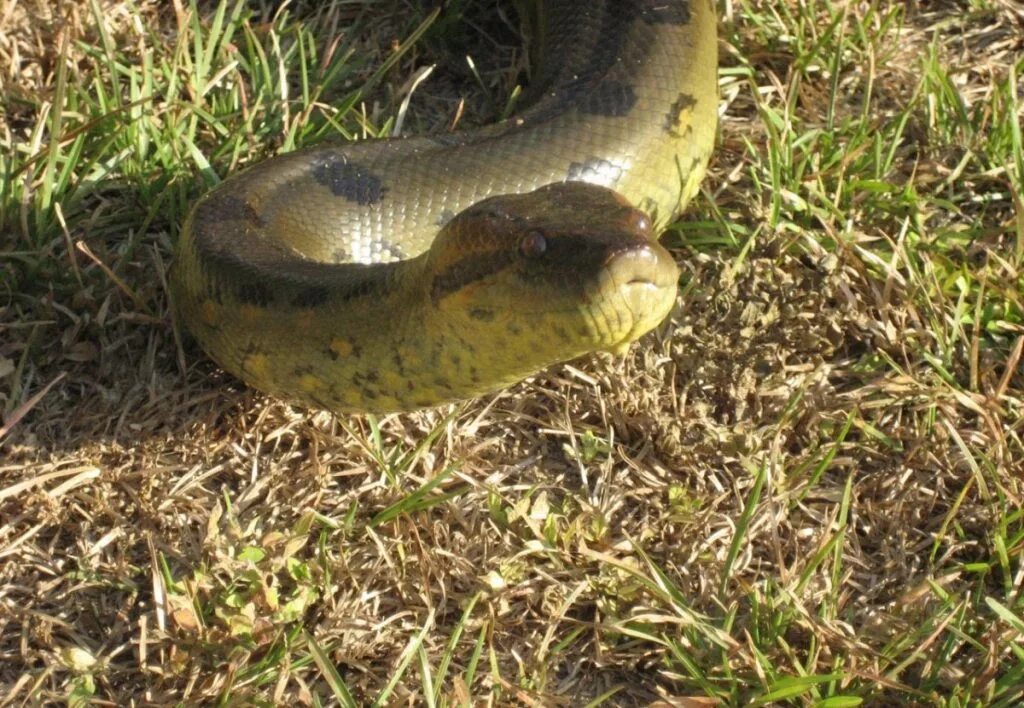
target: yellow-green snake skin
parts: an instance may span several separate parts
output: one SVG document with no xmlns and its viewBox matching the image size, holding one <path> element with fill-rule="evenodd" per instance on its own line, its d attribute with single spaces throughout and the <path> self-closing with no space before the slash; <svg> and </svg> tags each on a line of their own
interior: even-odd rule
<svg viewBox="0 0 1024 708">
<path fill-rule="evenodd" d="M 269 159 L 224 181 L 195 205 L 179 239 L 171 283 L 176 314 L 206 352 L 226 370 L 261 390 L 314 407 L 338 411 L 393 411 L 432 406 L 497 390 L 552 364 L 598 350 L 619 351 L 663 320 L 675 300 L 678 269 L 655 238 L 696 193 L 712 149 L 717 119 L 717 42 L 714 0 L 548 0 L 537 5 L 531 32 L 538 50 L 526 107 L 512 119 L 476 130 L 432 136 L 324 145 Z"/>
</svg>

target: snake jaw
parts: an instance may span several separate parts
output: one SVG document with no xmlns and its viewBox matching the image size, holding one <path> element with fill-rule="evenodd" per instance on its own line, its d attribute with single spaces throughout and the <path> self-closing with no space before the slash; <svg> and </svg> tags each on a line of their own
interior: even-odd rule
<svg viewBox="0 0 1024 708">
<path fill-rule="evenodd" d="M 656 242 L 648 241 L 610 255 L 599 283 L 597 297 L 605 303 L 600 309 L 611 340 L 606 346 L 607 350 L 619 355 L 624 354 L 631 343 L 658 325 L 669 313 L 675 301 L 679 271 L 669 253 Z M 610 322 L 609 310 L 614 315 L 615 323 Z"/>
</svg>

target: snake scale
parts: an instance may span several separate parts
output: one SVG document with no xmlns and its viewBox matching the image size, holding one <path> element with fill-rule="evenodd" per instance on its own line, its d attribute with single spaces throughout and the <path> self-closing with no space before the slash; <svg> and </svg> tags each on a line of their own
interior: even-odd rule
<svg viewBox="0 0 1024 708">
<path fill-rule="evenodd" d="M 426 407 L 495 391 L 555 363 L 598 350 L 620 351 L 664 319 L 675 301 L 679 269 L 655 238 L 697 191 L 713 147 L 717 116 L 717 45 L 714 0 L 545 0 L 527 13 L 537 51 L 524 108 L 508 120 L 473 130 L 438 135 L 321 145 L 268 159 L 223 181 L 194 205 L 179 239 L 170 283 L 176 315 L 220 366 L 258 389 L 313 407 L 332 410 L 381 412 Z"/>
</svg>

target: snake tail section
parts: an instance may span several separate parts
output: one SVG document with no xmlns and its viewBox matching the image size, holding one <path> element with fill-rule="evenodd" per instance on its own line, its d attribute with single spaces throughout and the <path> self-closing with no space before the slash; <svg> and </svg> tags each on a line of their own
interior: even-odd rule
<svg viewBox="0 0 1024 708">
<path fill-rule="evenodd" d="M 712 0 L 550 0 L 536 5 L 531 20 L 536 59 L 526 108 L 507 121 L 460 133 L 323 145 L 268 159 L 229 178 L 196 203 L 183 228 L 170 281 L 176 315 L 215 361 L 249 384 L 274 395 L 328 410 L 380 412 L 428 407 L 497 390 L 548 366 L 597 350 L 619 351 L 658 324 L 674 304 L 679 270 L 655 238 L 697 192 L 713 147 L 717 115 L 717 21 Z"/>
</svg>

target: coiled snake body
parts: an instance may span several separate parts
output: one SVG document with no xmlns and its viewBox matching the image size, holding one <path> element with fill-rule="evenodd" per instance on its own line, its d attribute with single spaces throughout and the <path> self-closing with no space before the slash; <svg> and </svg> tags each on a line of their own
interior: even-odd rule
<svg viewBox="0 0 1024 708">
<path fill-rule="evenodd" d="M 339 411 L 385 411 L 426 407 L 495 390 L 548 366 L 596 350 L 620 350 L 664 319 L 674 302 L 679 271 L 655 237 L 678 214 L 698 188 L 713 146 L 717 107 L 716 18 L 712 0 L 548 0 L 539 4 L 533 35 L 539 50 L 526 109 L 510 120 L 464 133 L 319 146 L 269 159 L 224 181 L 196 204 L 179 239 L 171 284 L 176 313 L 209 355 L 230 372 L 259 389 L 315 407 Z"/>
</svg>

